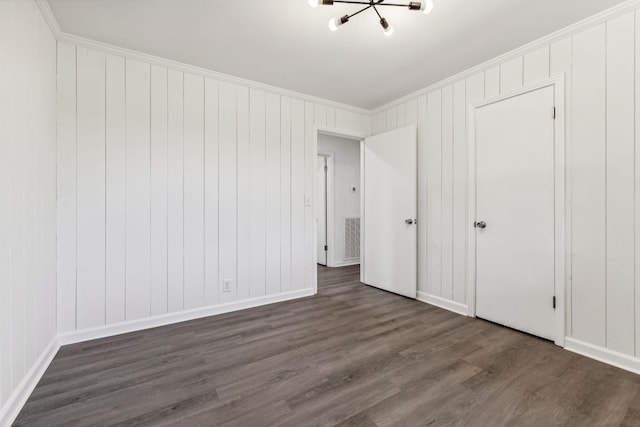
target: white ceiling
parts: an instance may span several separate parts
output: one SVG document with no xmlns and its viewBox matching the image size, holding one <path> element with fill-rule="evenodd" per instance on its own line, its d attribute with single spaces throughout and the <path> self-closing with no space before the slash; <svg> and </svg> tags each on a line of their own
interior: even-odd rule
<svg viewBox="0 0 640 427">
<path fill-rule="evenodd" d="M 344 4 L 312 8 L 303 0 L 48 0 L 64 32 L 272 85 L 356 106 L 371 109 L 429 85 L 617 4 L 624 0 L 437 0 L 433 12 L 429 15 L 393 7 L 379 8 L 396 30 L 392 37 L 385 37 L 373 11 L 369 10 L 355 17 L 336 32 L 331 32 L 327 25 L 329 18 L 355 12 L 358 8 Z"/>
</svg>

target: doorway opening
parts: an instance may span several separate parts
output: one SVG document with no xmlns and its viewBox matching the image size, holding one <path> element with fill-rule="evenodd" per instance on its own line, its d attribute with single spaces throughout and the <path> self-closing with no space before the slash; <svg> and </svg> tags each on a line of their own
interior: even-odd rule
<svg viewBox="0 0 640 427">
<path fill-rule="evenodd" d="M 360 190 L 361 168 L 361 138 L 345 136 L 328 132 L 318 131 L 317 140 L 317 152 L 315 174 L 315 202 L 316 238 L 316 262 L 321 272 L 320 267 L 333 268 L 360 265 L 360 227 L 361 197 Z"/>
</svg>

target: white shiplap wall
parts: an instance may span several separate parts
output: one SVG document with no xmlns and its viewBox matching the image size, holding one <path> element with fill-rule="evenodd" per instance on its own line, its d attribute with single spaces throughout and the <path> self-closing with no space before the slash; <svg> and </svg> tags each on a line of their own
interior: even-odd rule
<svg viewBox="0 0 640 427">
<path fill-rule="evenodd" d="M 56 59 L 56 41 L 35 2 L 20 0 L 0 1 L 0 336 L 0 425 L 5 416 L 13 416 L 30 376 L 29 372 L 37 368 L 39 360 L 49 351 L 55 351 L 56 322 L 56 136 Z"/>
<path fill-rule="evenodd" d="M 423 224 L 419 232 L 419 291 L 421 296 L 463 307 L 467 303 L 465 292 L 466 273 L 467 133 L 467 104 L 566 72 L 567 84 L 567 171 L 570 183 L 571 238 L 567 245 L 571 254 L 572 281 L 568 284 L 567 335 L 578 341 L 626 355 L 640 356 L 640 277 L 640 250 L 637 232 L 640 228 L 640 181 L 640 151 L 635 148 L 638 141 L 635 130 L 640 118 L 640 109 L 635 96 L 640 78 L 640 71 L 635 65 L 640 53 L 640 12 L 632 11 L 582 30 L 572 36 L 532 47 L 526 53 L 457 81 L 449 80 L 447 84 L 391 104 L 372 113 L 372 132 L 376 133 L 413 123 L 418 125 L 419 149 L 419 224 Z"/>
<path fill-rule="evenodd" d="M 314 127 L 319 126 L 365 135 L 371 130 L 369 113 L 308 100 L 271 90 L 162 64 L 160 60 L 149 61 L 120 52 L 62 42 L 58 44 L 59 133 L 58 168 L 59 213 L 58 232 L 58 322 L 60 333 L 79 331 L 194 309 L 282 294 L 313 287 L 313 209 L 305 206 L 305 196 L 313 196 Z M 231 292 L 222 292 L 224 279 L 231 280 Z"/>
</svg>

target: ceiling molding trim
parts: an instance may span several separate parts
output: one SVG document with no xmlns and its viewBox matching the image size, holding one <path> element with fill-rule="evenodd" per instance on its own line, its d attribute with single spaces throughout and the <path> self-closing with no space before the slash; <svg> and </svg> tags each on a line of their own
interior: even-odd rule
<svg viewBox="0 0 640 427">
<path fill-rule="evenodd" d="M 58 41 L 98 51 L 108 54 L 124 57 L 128 59 L 135 60 L 213 79 L 224 82 L 261 90 L 300 100 L 321 104 L 339 109 L 370 116 L 371 111 L 369 110 L 321 98 L 306 94 L 270 85 L 226 74 L 152 55 L 128 49 L 70 34 L 62 32 Z"/>
<path fill-rule="evenodd" d="M 372 115 L 378 114 L 386 110 L 397 106 L 406 102 L 462 80 L 523 55 L 542 47 L 574 35 L 590 27 L 600 24 L 634 10 L 640 8 L 640 0 L 629 0 L 618 5 L 598 13 L 590 17 L 540 38 L 534 41 L 473 67 L 447 78 L 424 88 L 413 92 L 395 100 L 385 104 L 372 110 Z"/>
<path fill-rule="evenodd" d="M 42 15 L 56 39 L 59 40 L 62 33 L 58 22 L 50 7 L 48 0 L 34 0 L 39 9 Z"/>
</svg>

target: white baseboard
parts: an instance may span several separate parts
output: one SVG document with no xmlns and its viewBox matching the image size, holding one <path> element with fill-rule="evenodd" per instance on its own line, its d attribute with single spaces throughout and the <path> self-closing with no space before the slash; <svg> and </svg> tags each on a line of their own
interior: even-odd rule
<svg viewBox="0 0 640 427">
<path fill-rule="evenodd" d="M 146 318 L 138 320 L 134 320 L 93 328 L 58 334 L 59 345 L 67 345 L 132 332 L 211 316 L 260 306 L 314 295 L 316 291 L 312 288 L 292 291 L 270 296 L 254 298 L 241 301 L 193 309 Z"/>
<path fill-rule="evenodd" d="M 10 426 L 15 420 L 38 383 L 58 351 L 60 346 L 57 336 L 53 338 L 13 392 L 5 404 L 0 410 L 0 426 Z"/>
<path fill-rule="evenodd" d="M 417 300 L 432 305 L 445 309 L 464 316 L 468 316 L 468 306 L 464 304 L 453 301 L 440 297 L 428 294 L 424 292 L 418 291 L 417 294 Z"/>
<path fill-rule="evenodd" d="M 360 260 L 358 259 L 353 260 L 341 261 L 335 263 L 334 266 L 335 267 L 342 267 L 356 265 L 360 264 Z"/>
<path fill-rule="evenodd" d="M 573 338 L 567 337 L 565 340 L 565 349 L 573 352 L 628 371 L 632 372 L 636 374 L 640 374 L 640 359 L 635 357 L 631 356 L 602 347 L 587 343 Z"/>
</svg>

